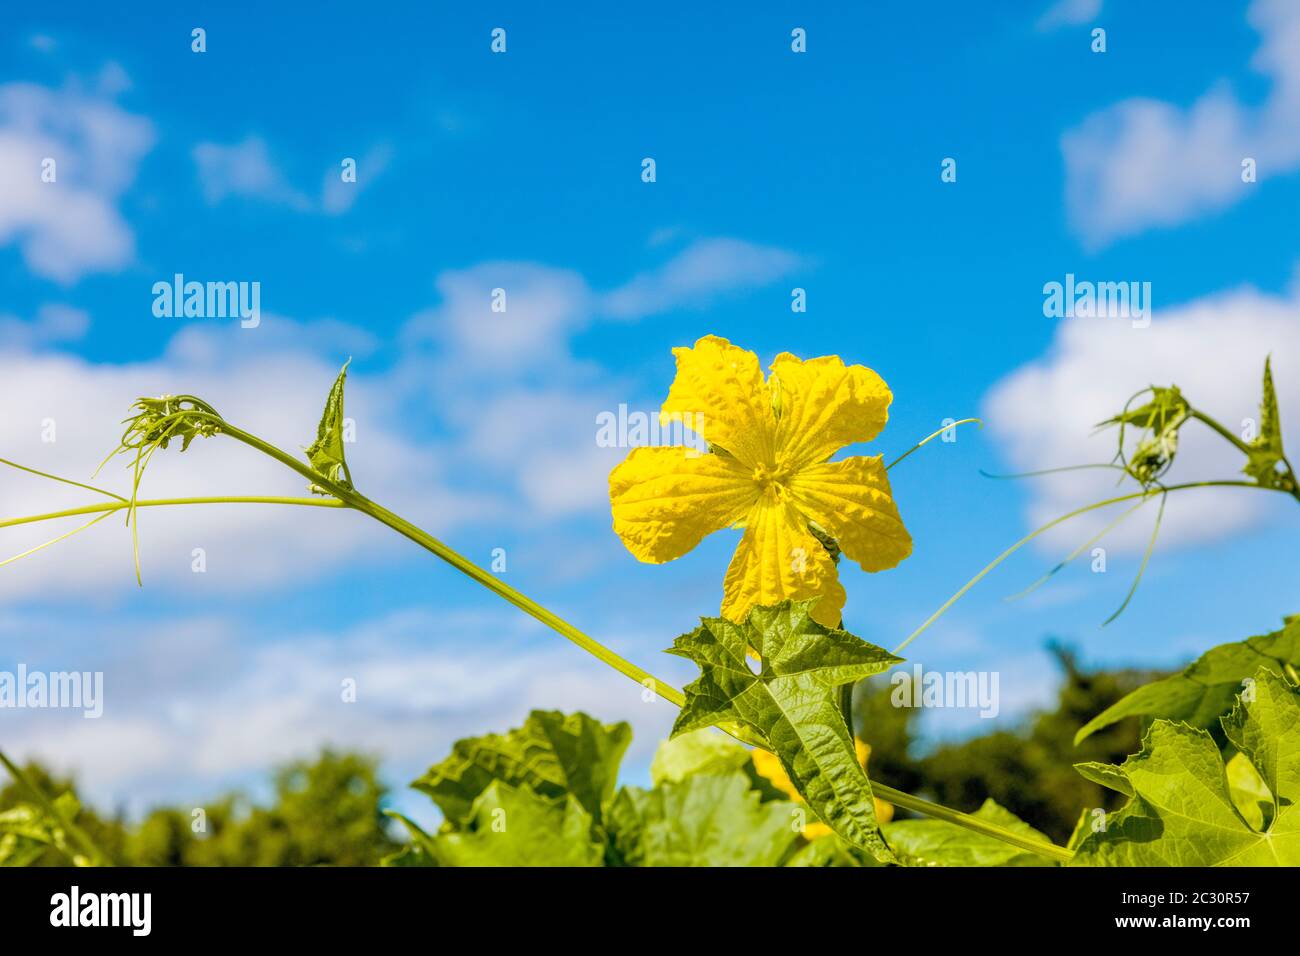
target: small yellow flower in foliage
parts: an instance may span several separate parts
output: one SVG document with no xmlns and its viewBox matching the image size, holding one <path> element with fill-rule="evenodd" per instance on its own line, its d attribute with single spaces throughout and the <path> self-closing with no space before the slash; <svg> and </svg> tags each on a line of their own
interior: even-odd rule
<svg viewBox="0 0 1300 956">
<path fill-rule="evenodd" d="M 756 355 L 716 336 L 704 336 L 693 347 L 674 349 L 678 371 L 659 416 L 663 425 L 679 420 L 701 433 L 711 453 L 683 447 L 639 447 L 609 476 L 614 530 L 637 559 L 658 564 L 680 557 L 715 530 L 743 526 L 744 534 L 725 577 L 722 616 L 741 624 L 752 607 L 820 597 L 812 616 L 826 627 L 839 627 L 846 594 L 837 577 L 836 561 L 839 551 L 871 572 L 893 568 L 911 553 L 911 539 L 896 509 L 881 456 L 827 460 L 846 445 L 873 439 L 886 425 L 892 393 L 876 372 L 829 355 L 804 361 L 786 352 L 775 358 L 766 380 Z"/>
<path fill-rule="evenodd" d="M 766 750 L 754 749 L 751 754 L 753 764 L 756 772 L 767 780 L 778 790 L 786 794 L 795 802 L 804 802 L 776 756 Z M 809 841 L 828 835 L 833 831 L 822 822 L 808 823 L 804 829 L 803 836 Z M 873 801 L 878 822 L 883 823 L 889 822 L 893 817 L 893 806 L 877 798 Z M 871 750 L 870 745 L 855 737 L 855 747 L 858 759 L 865 771 Z"/>
</svg>

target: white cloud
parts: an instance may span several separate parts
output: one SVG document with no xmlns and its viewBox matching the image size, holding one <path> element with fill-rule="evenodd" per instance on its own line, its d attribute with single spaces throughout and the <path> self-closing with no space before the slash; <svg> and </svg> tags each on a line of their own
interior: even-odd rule
<svg viewBox="0 0 1300 956">
<path fill-rule="evenodd" d="M 265 142 L 259 138 L 250 136 L 238 144 L 225 145 L 209 142 L 199 143 L 192 152 L 205 200 L 213 206 L 232 196 L 256 199 L 301 210 L 308 210 L 312 204 L 308 198 L 289 184 L 281 172 L 272 162 Z"/>
<path fill-rule="evenodd" d="M 1090 22 L 1102 12 L 1103 0 L 1057 0 L 1041 16 L 1037 24 L 1038 30 L 1047 31 L 1067 26 L 1077 26 Z"/>
<path fill-rule="evenodd" d="M 802 264 L 800 256 L 780 248 L 722 237 L 697 240 L 656 268 L 648 269 L 612 290 L 596 293 L 578 273 L 525 262 L 492 262 L 441 274 L 435 282 L 443 303 L 414 316 L 402 331 L 407 344 L 434 343 L 456 355 L 452 370 L 490 368 L 499 374 L 514 375 L 525 369 L 547 366 L 548 377 L 554 378 L 554 362 L 571 362 L 568 339 L 600 318 L 634 320 L 680 308 L 702 308 L 721 295 L 764 286 L 783 277 Z M 504 292 L 505 311 L 493 311 L 494 293 L 498 288 Z"/>
<path fill-rule="evenodd" d="M 678 226 L 667 226 L 654 229 L 647 239 L 646 244 L 648 248 L 655 248 L 665 246 L 673 242 L 681 235 L 683 230 Z"/>
<path fill-rule="evenodd" d="M 436 283 L 443 302 L 414 316 L 402 331 L 408 359 L 400 375 L 413 391 L 427 393 L 439 415 L 457 427 L 467 459 L 514 473 L 511 496 L 520 506 L 522 520 L 554 519 L 578 514 L 607 512 L 608 472 L 627 452 L 595 445 L 596 415 L 630 401 L 630 386 L 573 357 L 571 338 L 601 320 L 633 320 L 675 308 L 697 308 L 717 296 L 770 284 L 802 262 L 795 253 L 729 238 L 700 239 L 664 262 L 608 292 L 595 291 L 578 273 L 530 263 L 498 262 L 441 274 Z M 504 290 L 506 312 L 492 312 L 493 289 Z"/>
<path fill-rule="evenodd" d="M 351 209 L 361 193 L 385 172 L 391 160 L 393 150 L 385 144 L 374 147 L 357 160 L 355 182 L 343 182 L 341 176 L 342 166 L 332 166 L 324 173 L 319 201 L 293 186 L 272 159 L 267 144 L 259 136 L 249 136 L 239 143 L 224 145 L 212 142 L 199 143 L 192 151 L 204 199 L 213 206 L 233 196 L 287 207 L 300 212 L 319 212 L 330 215 L 340 215 Z"/>
<path fill-rule="evenodd" d="M 421 312 L 406 323 L 402 336 L 408 345 L 432 344 L 449 357 L 446 370 L 460 378 L 490 374 L 498 384 L 533 368 L 553 373 L 556 362 L 567 362 L 570 337 L 588 324 L 592 317 L 592 296 L 584 278 L 575 272 L 525 262 L 491 262 L 440 274 L 435 283 L 442 300 L 439 306 Z M 505 311 L 494 311 L 494 301 L 503 303 Z"/>
<path fill-rule="evenodd" d="M 118 270 L 134 258 L 134 236 L 118 210 L 118 199 L 134 179 L 139 162 L 155 141 L 152 123 L 120 108 L 112 98 L 128 84 L 122 69 L 111 64 L 101 75 L 97 87 L 89 90 L 73 78 L 59 91 L 26 82 L 0 85 L 0 166 L 9 171 L 0 181 L 0 245 L 18 243 L 28 268 L 36 274 L 68 285 L 87 273 Z M 43 162 L 54 159 L 55 182 L 42 182 Z"/>
<path fill-rule="evenodd" d="M 598 447 L 595 442 L 597 414 L 617 406 L 618 383 L 604 379 L 573 385 L 502 386 L 501 392 L 475 391 L 471 396 L 443 401 L 442 407 L 461 433 L 460 446 L 467 467 L 514 475 L 513 495 L 523 515 L 548 519 L 607 511 L 608 474 L 626 454 L 626 449 Z"/>
<path fill-rule="evenodd" d="M 789 274 L 802 264 L 800 257 L 788 251 L 729 238 L 710 238 L 696 241 L 661 267 L 642 274 L 603 296 L 600 308 L 606 314 L 621 318 L 638 318 L 684 307 L 701 308 L 724 292 L 764 285 Z"/>
<path fill-rule="evenodd" d="M 1290 0 L 1254 0 L 1247 15 L 1263 39 L 1251 65 L 1273 81 L 1268 98 L 1258 106 L 1246 104 L 1224 85 L 1215 86 L 1186 108 L 1145 98 L 1128 99 L 1086 119 L 1080 126 L 1065 133 L 1062 140 L 1067 182 L 1067 202 L 1072 226 L 1094 247 L 1153 226 L 1171 226 L 1237 202 L 1257 186 L 1242 183 L 1242 162 L 1247 156 L 1256 160 L 1259 180 L 1300 169 L 1300 5 Z"/>
<path fill-rule="evenodd" d="M 90 321 L 89 314 L 83 310 L 63 304 L 47 304 L 40 307 L 34 319 L 27 321 L 9 315 L 0 315 L 0 347 L 17 347 L 25 349 L 33 349 L 44 345 L 76 341 L 82 338 L 89 329 Z"/>
<path fill-rule="evenodd" d="M 131 89 L 133 85 L 128 73 L 121 65 L 115 62 L 108 62 L 101 70 L 96 79 L 96 89 L 101 96 L 113 98 Z"/>
<path fill-rule="evenodd" d="M 1300 396 L 1300 289 L 1281 297 L 1243 288 L 1156 312 L 1148 328 L 1133 328 L 1129 320 L 1075 318 L 1062 323 L 1049 353 L 997 383 L 985 399 L 984 417 L 1015 470 L 1020 471 L 1111 461 L 1117 436 L 1113 429 L 1094 434 L 1094 425 L 1118 412 L 1131 394 L 1149 385 L 1177 384 L 1192 403 L 1238 433 L 1244 419 L 1257 419 L 1261 375 L 1265 356 L 1271 353 L 1286 443 L 1297 448 Z M 1267 494 L 1241 489 L 1198 489 L 1170 494 L 1160 546 L 1216 540 L 1258 520 L 1274 502 Z M 1034 526 L 1085 504 L 1135 489 L 1131 481 L 1118 490 L 1114 472 L 1090 469 L 1025 480 L 1023 486 L 1033 494 L 1028 519 Z M 1184 428 L 1178 455 L 1165 483 L 1209 479 L 1239 479 L 1244 459 L 1219 438 L 1193 422 Z M 1129 522 L 1108 540 L 1112 545 L 1134 549 L 1144 546 L 1154 517 L 1153 505 L 1144 517 Z M 1051 539 L 1052 547 L 1082 542 L 1105 521 L 1090 515 L 1066 526 Z"/>
<path fill-rule="evenodd" d="M 399 376 L 455 429 L 464 467 L 490 475 L 506 475 L 515 523 L 543 521 L 607 509 L 607 475 L 622 452 L 595 447 L 596 413 L 617 405 L 620 386 L 599 371 L 573 359 L 570 339 L 593 321 L 596 296 L 578 273 L 527 263 L 490 263 L 441 275 L 436 282 L 443 302 L 411 318 L 402 333 L 407 357 Z M 504 289 L 506 312 L 491 311 L 492 289 Z"/>
</svg>

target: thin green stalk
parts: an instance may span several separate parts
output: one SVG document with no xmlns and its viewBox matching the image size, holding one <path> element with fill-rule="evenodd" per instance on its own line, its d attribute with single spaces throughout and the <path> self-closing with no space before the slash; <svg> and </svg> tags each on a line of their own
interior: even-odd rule
<svg viewBox="0 0 1300 956">
<path fill-rule="evenodd" d="M 1111 623 L 1122 614 L 1134 596 L 1151 558 L 1161 526 L 1167 500 L 1167 495 L 1162 491 L 1160 495 L 1160 504 L 1154 524 L 1153 529 L 1137 573 L 1122 603 L 1110 617 L 1103 623 L 1103 627 Z"/>
<path fill-rule="evenodd" d="M 891 652 L 897 655 L 929 627 L 977 583 L 1019 549 L 1045 532 L 1073 518 L 1094 510 L 1119 503 L 1185 489 L 1208 487 L 1237 487 L 1258 488 L 1263 487 L 1251 482 L 1222 480 L 1188 483 L 1152 490 L 1148 489 L 1112 498 L 1073 510 L 1049 522 L 1022 538 L 1002 553 L 961 588 Z"/>
<path fill-rule="evenodd" d="M 105 512 L 72 530 L 44 542 L 21 553 L 0 561 L 0 568 L 60 542 L 90 528 L 95 524 L 105 519 L 112 512 Z"/>
<path fill-rule="evenodd" d="M 92 491 L 122 501 L 127 500 L 113 492 L 91 485 L 38 470 L 0 457 L 0 464 L 47 479 Z"/>
<path fill-rule="evenodd" d="M 935 438 L 963 424 L 974 423 L 982 427 L 982 421 L 977 418 L 966 418 L 952 423 L 932 433 L 914 445 L 909 449 L 889 463 L 886 467 L 887 472 L 920 448 Z"/>
<path fill-rule="evenodd" d="M 1017 600 L 1025 597 L 1049 580 L 1053 576 L 1068 565 L 1086 550 L 1104 537 L 1121 523 L 1146 504 L 1147 499 L 1143 499 L 1123 512 L 1105 525 L 1093 536 L 1073 550 L 1047 572 L 1022 591 L 1009 596 L 1007 600 Z"/>
<path fill-rule="evenodd" d="M 1073 858 L 1073 851 L 1055 844 L 1048 843 L 1018 834 L 982 819 L 922 799 L 872 780 L 871 785 L 875 795 L 892 804 L 939 819 L 1018 847 L 1032 853 L 1068 864 Z"/>
<path fill-rule="evenodd" d="M 1242 440 L 1214 419 L 1200 411 L 1192 409 L 1189 416 L 1210 428 L 1233 445 L 1240 451 L 1248 456 L 1252 455 L 1252 449 Z"/>
<path fill-rule="evenodd" d="M 0 529 L 62 518 L 101 513 L 110 513 L 131 508 L 212 504 L 275 504 L 338 508 L 347 507 L 341 502 L 333 499 L 274 496 L 214 496 L 210 497 L 189 497 L 139 500 L 133 503 L 126 499 L 121 501 L 82 506 L 47 513 L 0 520 Z"/>
<path fill-rule="evenodd" d="M 1127 473 L 1123 467 L 1112 463 L 1090 463 L 1084 464 L 1051 468 L 1004 475 L 992 473 L 980 469 L 979 474 L 983 477 L 996 480 L 1008 480 L 1028 478 L 1075 471 L 1100 469 L 1115 470 Z"/>
<path fill-rule="evenodd" d="M 10 760 L 4 752 L 0 749 L 0 761 L 15 780 L 32 794 L 45 811 L 57 821 L 67 835 L 80 846 L 84 854 L 97 865 L 103 866 L 112 863 L 110 859 L 79 826 L 65 816 L 53 801 L 37 786 L 32 782 L 25 772 Z"/>
</svg>

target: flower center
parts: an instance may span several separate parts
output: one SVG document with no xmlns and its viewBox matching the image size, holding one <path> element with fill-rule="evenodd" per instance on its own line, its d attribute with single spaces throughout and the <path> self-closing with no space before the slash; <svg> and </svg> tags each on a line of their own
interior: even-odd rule
<svg viewBox="0 0 1300 956">
<path fill-rule="evenodd" d="M 760 463 L 754 469 L 752 477 L 764 493 L 770 492 L 779 495 L 784 492 L 784 484 L 789 480 L 789 472 L 783 468 Z"/>
</svg>

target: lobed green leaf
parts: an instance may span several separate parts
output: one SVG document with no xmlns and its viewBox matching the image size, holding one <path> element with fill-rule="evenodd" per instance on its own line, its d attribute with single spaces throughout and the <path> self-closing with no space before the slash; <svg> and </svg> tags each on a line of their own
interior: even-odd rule
<svg viewBox="0 0 1300 956">
<path fill-rule="evenodd" d="M 606 725 L 583 713 L 567 715 L 557 711 L 532 711 L 523 726 L 502 735 L 493 734 L 456 741 L 452 754 L 411 784 L 430 796 L 453 826 L 461 827 L 470 820 L 475 800 L 496 780 L 514 787 L 526 786 L 540 799 L 562 805 L 571 794 L 594 822 L 601 823 L 604 805 L 614 796 L 619 764 L 631 740 L 631 728 L 625 723 Z"/>
<path fill-rule="evenodd" d="M 439 866 L 590 867 L 603 865 L 604 845 L 593 838 L 593 818 L 570 793 L 560 802 L 539 796 L 526 785 L 515 787 L 497 779 L 480 794 L 461 830 L 440 835 L 433 839 L 430 851 Z"/>
<path fill-rule="evenodd" d="M 777 756 L 793 784 L 820 819 L 853 846 L 867 851 L 884 863 L 894 859 L 879 830 L 870 783 L 856 755 L 854 744 L 840 707 L 838 688 L 888 669 L 901 659 L 840 629 L 826 628 L 811 618 L 809 611 L 814 601 L 784 602 L 775 606 L 754 608 L 743 625 L 721 618 L 704 618 L 699 628 L 678 638 L 669 652 L 696 662 L 702 675 L 685 689 L 687 701 L 673 728 L 673 736 L 721 723 L 734 723 L 746 730 Z M 752 671 L 745 659 L 750 648 L 759 656 L 759 673 Z"/>
<path fill-rule="evenodd" d="M 611 861 L 620 865 L 646 867 L 669 866 L 701 867 L 778 866 L 800 842 L 797 814 L 804 812 L 785 800 L 764 801 L 739 769 L 725 774 L 708 773 L 692 775 L 677 782 L 663 782 L 652 790 L 631 787 L 620 790 L 609 811 Z"/>
<path fill-rule="evenodd" d="M 1144 739 L 1142 750 L 1117 768 L 1127 779 L 1133 793 L 1129 803 L 1106 819 L 1104 826 L 1081 837 L 1074 860 L 1079 865 L 1164 866 L 1300 866 L 1300 812 L 1295 807 L 1300 794 L 1300 696 L 1286 681 L 1264 666 L 1260 668 L 1232 711 L 1220 721 L 1226 734 L 1257 772 L 1268 793 L 1272 814 L 1243 814 L 1234 795 L 1222 754 L 1211 736 L 1202 729 L 1163 719 L 1155 720 Z"/>
</svg>

